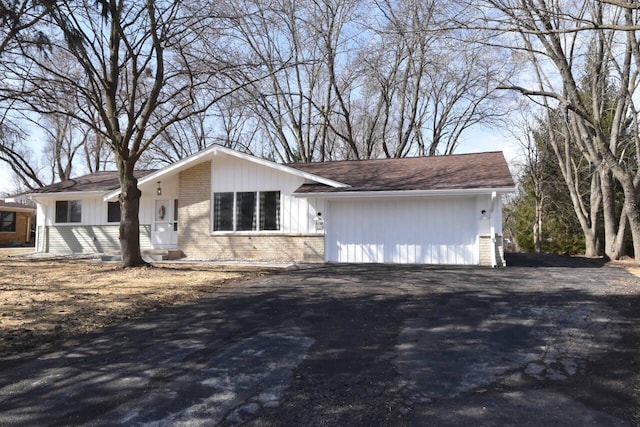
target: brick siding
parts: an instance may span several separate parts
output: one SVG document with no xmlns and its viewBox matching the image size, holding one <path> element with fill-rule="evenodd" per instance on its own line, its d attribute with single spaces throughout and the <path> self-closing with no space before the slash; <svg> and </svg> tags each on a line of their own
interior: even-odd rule
<svg viewBox="0 0 640 427">
<path fill-rule="evenodd" d="M 501 267 L 505 266 L 503 244 L 501 235 L 495 235 L 495 244 L 492 240 L 491 235 L 487 234 L 479 236 L 479 265 L 488 266 L 492 266 L 492 251 L 495 251 L 497 266 Z"/>
<path fill-rule="evenodd" d="M 211 195 L 211 162 L 205 162 L 180 173 L 179 182 L 178 248 L 189 258 L 207 260 L 247 260 L 305 262 L 324 262 L 324 235 L 288 234 L 262 234 L 258 233 L 240 234 L 231 233 L 211 235 Z"/>
</svg>

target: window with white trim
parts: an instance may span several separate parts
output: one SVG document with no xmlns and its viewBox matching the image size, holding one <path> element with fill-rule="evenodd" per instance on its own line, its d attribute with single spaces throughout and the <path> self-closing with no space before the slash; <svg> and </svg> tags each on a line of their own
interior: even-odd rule
<svg viewBox="0 0 640 427">
<path fill-rule="evenodd" d="M 216 192 L 213 196 L 213 231 L 275 231 L 280 230 L 280 191 L 261 191 L 259 192 Z"/>
<path fill-rule="evenodd" d="M 77 200 L 71 200 L 69 201 L 56 201 L 56 205 L 55 220 L 56 223 L 81 223 L 81 216 L 82 206 L 81 201 Z"/>
<path fill-rule="evenodd" d="M 107 222 L 110 223 L 119 223 L 121 220 L 121 208 L 119 200 L 118 202 L 108 202 L 107 213 Z"/>
<path fill-rule="evenodd" d="M 0 212 L 0 232 L 16 232 L 16 212 Z"/>
</svg>

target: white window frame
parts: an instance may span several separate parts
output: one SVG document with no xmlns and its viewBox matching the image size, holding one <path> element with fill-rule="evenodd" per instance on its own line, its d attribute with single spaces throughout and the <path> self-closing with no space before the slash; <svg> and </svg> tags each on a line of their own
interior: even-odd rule
<svg viewBox="0 0 640 427">
<path fill-rule="evenodd" d="M 53 217 L 55 225 L 75 225 L 82 224 L 82 218 L 84 217 L 83 208 L 83 201 L 78 199 L 67 199 L 63 200 L 56 200 L 53 204 Z M 69 204 L 72 202 L 76 202 L 80 204 L 80 221 L 78 222 L 66 221 L 68 222 L 57 222 L 57 202 L 68 202 L 67 213 L 67 219 L 70 219 L 70 214 L 71 210 Z"/>
<path fill-rule="evenodd" d="M 211 213 L 210 230 L 211 234 L 219 235 L 228 234 L 277 234 L 283 232 L 282 214 L 283 210 L 283 198 L 281 190 L 257 190 L 255 191 L 216 191 L 212 192 L 211 201 Z M 280 194 L 279 199 L 279 229 L 275 230 L 262 230 L 259 228 L 260 224 L 260 193 L 269 193 L 271 192 L 277 192 Z M 236 230 L 238 209 L 237 202 L 237 193 L 255 193 L 255 200 L 256 230 Z M 233 193 L 232 222 L 233 230 L 214 230 L 215 218 L 215 193 Z"/>
</svg>

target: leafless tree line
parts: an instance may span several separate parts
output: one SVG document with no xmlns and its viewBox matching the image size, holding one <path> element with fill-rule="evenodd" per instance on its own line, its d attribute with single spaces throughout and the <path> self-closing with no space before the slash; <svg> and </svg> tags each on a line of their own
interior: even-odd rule
<svg viewBox="0 0 640 427">
<path fill-rule="evenodd" d="M 599 235 L 604 234 L 604 254 L 615 260 L 624 255 L 624 239 L 627 232 L 631 232 L 636 260 L 640 251 L 640 172 L 638 166 L 640 155 L 640 129 L 638 125 L 638 94 L 640 55 L 638 35 L 640 6 L 634 1 L 592 0 L 581 2 L 548 2 L 536 0 L 486 0 L 481 6 L 471 5 L 483 19 L 464 23 L 468 28 L 472 26 L 493 32 L 492 44 L 522 58 L 528 66 L 528 75 L 521 75 L 502 87 L 520 93 L 541 107 L 545 147 L 553 152 L 585 237 L 587 255 L 598 255 L 600 251 Z M 622 191 L 622 202 L 617 204 L 616 188 Z M 603 218 L 604 230 L 600 230 L 600 219 Z"/>
<path fill-rule="evenodd" d="M 507 94 L 495 91 L 499 82 L 511 73 L 509 63 L 498 58 L 495 50 L 474 40 L 478 33 L 449 27 L 447 10 L 452 4 L 438 0 L 376 0 L 372 1 L 350 0 L 280 0 L 268 3 L 260 0 L 244 0 L 232 4 L 231 36 L 245 53 L 265 65 L 270 78 L 258 80 L 233 97 L 231 103 L 237 107 L 238 137 L 248 135 L 257 145 L 245 144 L 252 149 L 283 162 L 429 155 L 451 154 L 456 148 L 464 131 L 477 123 L 490 124 L 496 122 L 509 111 Z"/>
<path fill-rule="evenodd" d="M 478 33 L 449 27 L 448 3 L 441 0 L 347 0 L 280 0 L 276 1 L 246 0 L 230 2 L 178 2 L 174 9 L 186 14 L 172 20 L 175 31 L 170 42 L 175 50 L 163 60 L 180 75 L 183 83 L 172 88 L 176 99 L 164 101 L 144 127 L 160 131 L 140 157 L 140 165 L 150 167 L 180 159 L 214 142 L 284 162 L 450 154 L 456 149 L 465 130 L 479 123 L 486 125 L 500 120 L 510 109 L 506 93 L 495 90 L 500 81 L 511 73 L 507 63 L 490 47 L 477 42 Z M 9 163 L 25 188 L 34 188 L 75 174 L 117 167 L 106 134 L 98 130 L 103 99 L 91 104 L 83 93 L 68 87 L 93 85 L 93 72 L 75 60 L 76 53 L 91 55 L 88 59 L 104 69 L 109 46 L 76 46 L 64 47 L 74 34 L 53 34 L 51 29 L 64 22 L 49 13 L 59 7 L 77 20 L 68 24 L 67 32 L 80 30 L 75 36 L 90 43 L 105 43 L 92 34 L 107 31 L 102 22 L 102 3 L 74 2 L 67 8 L 56 6 L 50 10 L 26 0 L 13 13 L 21 30 L 13 31 L 4 24 L 3 73 L 10 90 L 1 91 L 7 100 L 29 91 L 34 95 L 25 103 L 2 102 L 1 108 L 12 120 L 16 138 L 2 138 L 2 160 Z M 149 90 L 155 68 L 148 62 L 144 69 L 127 70 L 127 83 L 118 88 L 123 94 L 141 84 Z M 44 157 L 30 149 L 26 131 L 31 128 L 46 139 Z M 168 121 L 165 109 L 175 108 L 174 101 L 190 99 L 182 120 Z M 134 58 L 136 46 L 125 46 Z M 113 2 L 117 6 L 126 8 L 126 2 Z M 192 25 L 190 29 L 177 29 L 179 25 Z M 204 79 L 192 85 L 191 79 Z M 88 28 L 79 25 L 85 19 Z"/>
<path fill-rule="evenodd" d="M 89 172 L 109 166 L 118 168 L 121 186 L 123 256 L 132 253 L 125 265 L 140 264 L 135 238 L 139 195 L 133 169 L 179 159 L 215 142 L 283 162 L 447 154 L 454 152 L 464 132 L 474 125 L 498 123 L 510 110 L 510 94 L 520 93 L 538 105 L 550 124 L 546 140 L 555 156 L 587 240 L 587 255 L 598 253 L 598 215 L 604 216 L 605 252 L 612 257 L 620 256 L 623 237 L 630 229 L 636 253 L 640 251 L 639 177 L 637 164 L 640 148 L 636 103 L 640 56 L 637 37 L 639 8 L 631 1 L 546 2 L 538 0 L 486 0 L 468 3 L 439 0 L 275 0 L 132 2 L 122 0 L 2 2 L 0 44 L 0 139 L 0 159 L 10 164 L 28 187 L 46 183 L 23 134 L 24 119 L 43 127 L 47 136 L 48 180 L 73 175 L 79 160 Z M 618 186 L 625 196 L 622 210 L 611 196 Z M 589 165 L 590 191 L 584 192 L 583 165 Z"/>
</svg>

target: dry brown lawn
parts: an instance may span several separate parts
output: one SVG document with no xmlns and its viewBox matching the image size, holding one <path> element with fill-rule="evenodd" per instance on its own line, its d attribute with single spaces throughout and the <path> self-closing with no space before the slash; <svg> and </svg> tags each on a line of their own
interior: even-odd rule
<svg viewBox="0 0 640 427">
<path fill-rule="evenodd" d="M 637 277 L 640 277 L 640 266 L 636 263 L 634 259 L 628 258 L 624 260 L 611 261 L 607 263 L 608 266 L 626 269 L 629 273 Z"/>
<path fill-rule="evenodd" d="M 0 255 L 0 357 L 5 356 L 55 343 L 67 337 L 80 335 L 142 314 L 156 309 L 197 299 L 215 292 L 223 286 L 231 286 L 240 281 L 266 274 L 272 270 L 242 267 L 226 267 L 201 264 L 157 264 L 152 268 L 120 269 L 117 264 L 106 264 L 84 260 L 42 260 L 8 256 L 18 251 L 1 250 Z"/>
</svg>

